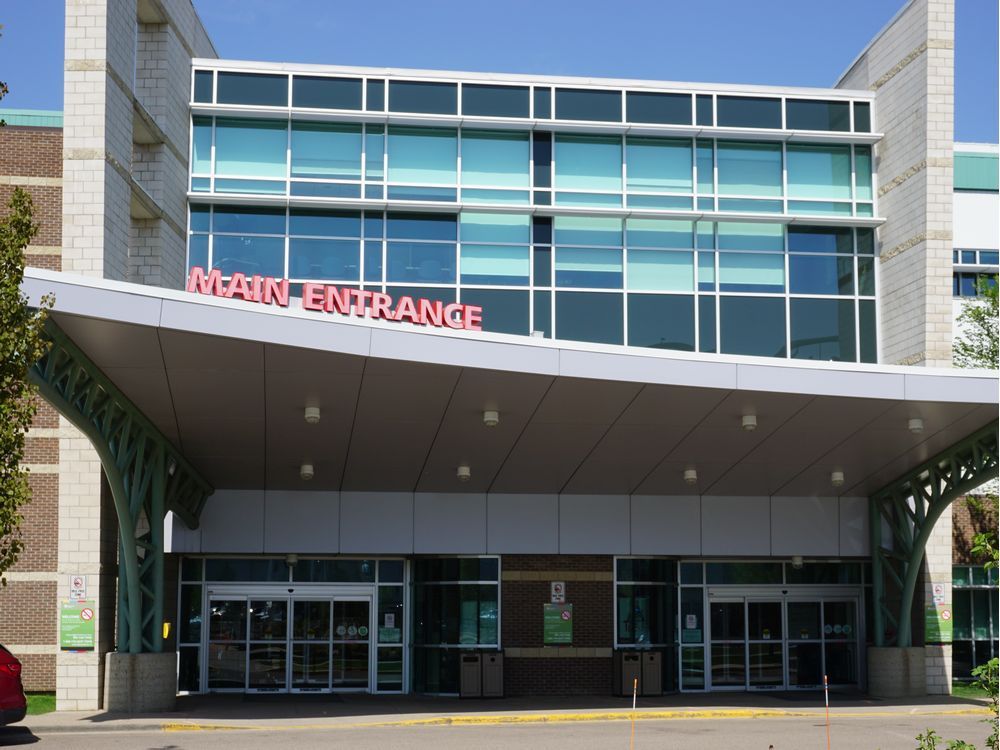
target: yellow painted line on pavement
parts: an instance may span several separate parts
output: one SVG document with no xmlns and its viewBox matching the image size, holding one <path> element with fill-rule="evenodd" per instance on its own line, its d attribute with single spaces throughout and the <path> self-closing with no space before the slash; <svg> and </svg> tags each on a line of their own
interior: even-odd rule
<svg viewBox="0 0 1000 750">
<path fill-rule="evenodd" d="M 632 712 L 605 712 L 487 715 L 455 715 L 390 721 L 292 724 L 211 724 L 176 722 L 162 724 L 162 730 L 166 732 L 253 731 L 288 731 L 439 726 L 489 726 L 511 724 L 591 722 L 631 720 Z M 672 710 L 635 712 L 635 720 L 667 720 L 819 718 L 825 715 L 819 711 L 772 710 L 765 709 L 720 709 L 716 710 Z M 831 719 L 872 718 L 883 718 L 907 716 L 936 717 L 954 716 L 991 715 L 988 708 L 969 708 L 964 709 L 925 711 L 865 711 L 832 714 Z"/>
</svg>

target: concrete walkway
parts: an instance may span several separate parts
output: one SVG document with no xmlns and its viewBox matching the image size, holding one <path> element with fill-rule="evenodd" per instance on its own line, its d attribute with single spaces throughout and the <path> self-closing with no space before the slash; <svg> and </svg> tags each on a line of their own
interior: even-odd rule
<svg viewBox="0 0 1000 750">
<path fill-rule="evenodd" d="M 175 712 L 155 715 L 128 715 L 99 712 L 57 712 L 27 717 L 22 725 L 38 733 L 96 731 L 153 731 L 298 730 L 314 728 L 357 729 L 366 727 L 523 724 L 629 720 L 632 716 L 630 699 L 608 697 L 557 697 L 490 699 L 460 699 L 417 696 L 337 695 L 215 695 L 179 697 Z M 638 700 L 636 720 L 677 720 L 776 719 L 826 716 L 821 693 L 717 694 L 672 695 Z M 985 702 L 945 697 L 884 701 L 860 695 L 831 695 L 831 718 L 868 718 L 910 716 L 988 716 Z"/>
</svg>

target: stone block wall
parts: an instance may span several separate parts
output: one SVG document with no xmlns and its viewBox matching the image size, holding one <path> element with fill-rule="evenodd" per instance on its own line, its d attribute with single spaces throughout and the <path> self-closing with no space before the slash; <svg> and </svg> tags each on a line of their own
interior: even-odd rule
<svg viewBox="0 0 1000 750">
<path fill-rule="evenodd" d="M 874 90 L 876 94 L 876 129 L 885 135 L 875 148 L 877 180 L 877 214 L 887 219 L 878 231 L 879 246 L 881 362 L 888 364 L 916 364 L 948 367 L 951 363 L 951 282 L 954 85 L 954 0 L 912 0 L 872 42 L 838 83 L 838 87 Z"/>
</svg>

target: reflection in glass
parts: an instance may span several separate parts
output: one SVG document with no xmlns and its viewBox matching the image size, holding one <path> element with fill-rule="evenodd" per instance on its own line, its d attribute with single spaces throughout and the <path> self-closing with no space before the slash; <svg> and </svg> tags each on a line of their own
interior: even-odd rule
<svg viewBox="0 0 1000 750">
<path fill-rule="evenodd" d="M 250 640 L 285 640 L 287 636 L 287 600 L 251 600 L 249 612 L 250 616 Z"/>
<path fill-rule="evenodd" d="M 800 687 L 818 687 L 822 685 L 822 643 L 790 643 L 788 647 L 788 670 L 789 686 Z"/>
<path fill-rule="evenodd" d="M 784 682 L 784 675 L 782 645 L 778 643 L 749 643 L 749 687 L 783 686 Z"/>
<path fill-rule="evenodd" d="M 270 689 L 277 690 L 284 688 L 286 684 L 286 671 L 287 649 L 286 643 L 280 644 L 251 644 L 249 652 L 249 671 L 248 688 L 266 690 Z"/>
<path fill-rule="evenodd" d="M 293 622 L 292 637 L 296 640 L 327 640 L 330 636 L 330 601 L 315 601 L 295 600 L 293 606 Z"/>
<path fill-rule="evenodd" d="M 713 687 L 737 686 L 742 687 L 746 684 L 745 649 L 745 643 L 712 643 L 711 648 L 711 678 Z"/>
<path fill-rule="evenodd" d="M 325 689 L 329 687 L 330 654 L 330 645 L 326 643 L 295 643 L 292 648 L 292 689 Z"/>
<path fill-rule="evenodd" d="M 208 648 L 208 689 L 246 689 L 246 642 L 234 643 L 214 643 L 210 642 Z"/>
</svg>

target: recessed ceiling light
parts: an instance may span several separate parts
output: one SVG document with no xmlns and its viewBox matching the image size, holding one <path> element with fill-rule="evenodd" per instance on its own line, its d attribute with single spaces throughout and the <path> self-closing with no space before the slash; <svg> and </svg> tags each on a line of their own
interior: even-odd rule
<svg viewBox="0 0 1000 750">
<path fill-rule="evenodd" d="M 304 418 L 307 424 L 316 424 L 320 421 L 321 413 L 319 406 L 306 406 L 304 410 Z"/>
<path fill-rule="evenodd" d="M 471 466 L 464 464 L 457 466 L 456 476 L 458 480 L 462 482 L 468 482 L 471 478 Z"/>
<path fill-rule="evenodd" d="M 300 478 L 306 481 L 311 480 L 314 476 L 314 468 L 312 464 L 307 463 L 303 463 L 300 467 Z"/>
<path fill-rule="evenodd" d="M 697 483 L 698 479 L 697 472 L 695 468 L 686 468 L 683 473 L 683 478 L 685 482 L 689 485 L 693 485 Z"/>
<path fill-rule="evenodd" d="M 485 426 L 490 427 L 494 427 L 498 425 L 500 420 L 500 415 L 498 410 L 485 410 L 483 413 L 483 421 Z"/>
<path fill-rule="evenodd" d="M 845 478 L 844 472 L 840 470 L 834 470 L 831 474 L 830 479 L 832 486 L 836 487 L 840 487 L 844 484 Z"/>
<path fill-rule="evenodd" d="M 747 414 L 742 416 L 741 426 L 744 431 L 754 431 L 757 427 L 757 418 L 755 414 Z"/>
</svg>

